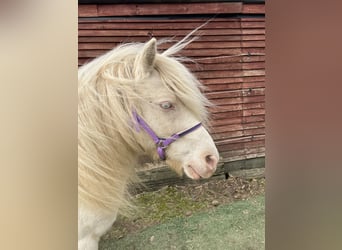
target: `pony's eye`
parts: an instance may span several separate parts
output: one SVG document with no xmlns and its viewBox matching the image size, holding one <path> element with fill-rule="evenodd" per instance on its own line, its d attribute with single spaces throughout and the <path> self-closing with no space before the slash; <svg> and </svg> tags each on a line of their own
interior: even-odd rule
<svg viewBox="0 0 342 250">
<path fill-rule="evenodd" d="M 160 103 L 160 107 L 164 109 L 169 109 L 173 108 L 173 106 L 171 102 L 166 102 L 168 101 Z"/>
</svg>

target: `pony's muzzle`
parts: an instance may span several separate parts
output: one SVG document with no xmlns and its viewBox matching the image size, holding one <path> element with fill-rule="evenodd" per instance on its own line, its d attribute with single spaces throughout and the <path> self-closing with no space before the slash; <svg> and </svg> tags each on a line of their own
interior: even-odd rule
<svg viewBox="0 0 342 250">
<path fill-rule="evenodd" d="M 215 173 L 219 159 L 218 155 L 212 154 L 203 154 L 203 155 L 200 159 L 192 161 L 191 161 L 185 166 L 184 171 L 187 175 L 189 177 L 193 179 L 208 178 L 212 176 Z"/>
</svg>

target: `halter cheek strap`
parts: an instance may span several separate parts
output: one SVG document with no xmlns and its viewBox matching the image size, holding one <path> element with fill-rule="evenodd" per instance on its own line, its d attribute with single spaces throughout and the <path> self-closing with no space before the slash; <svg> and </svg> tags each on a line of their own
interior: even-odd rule
<svg viewBox="0 0 342 250">
<path fill-rule="evenodd" d="M 161 160 L 165 160 L 166 159 L 166 155 L 165 150 L 169 145 L 178 139 L 194 131 L 200 127 L 203 124 L 199 123 L 192 127 L 182 132 L 177 133 L 168 138 L 161 138 L 156 135 L 156 134 L 150 127 L 142 118 L 142 117 L 138 115 L 134 110 L 133 112 L 133 116 L 134 118 L 136 123 L 147 132 L 152 139 L 155 143 L 157 148 L 157 152 Z"/>
</svg>

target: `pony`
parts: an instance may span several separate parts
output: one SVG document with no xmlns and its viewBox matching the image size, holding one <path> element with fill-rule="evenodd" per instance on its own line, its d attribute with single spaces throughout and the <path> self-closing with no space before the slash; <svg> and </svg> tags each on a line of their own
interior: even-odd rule
<svg viewBox="0 0 342 250">
<path fill-rule="evenodd" d="M 174 56 L 193 40 L 183 39 L 166 50 L 162 53 L 157 52 L 157 40 L 153 38 L 145 43 L 132 43 L 122 44 L 79 68 L 78 77 L 78 152 L 79 156 L 78 165 L 78 250 L 98 249 L 98 243 L 101 236 L 106 233 L 115 221 L 118 213 L 123 213 L 130 207 L 128 185 L 136 181 L 137 177 L 135 171 L 140 166 L 139 158 L 146 155 L 155 161 L 163 161 L 171 168 L 180 175 L 184 174 L 192 179 L 209 178 L 215 172 L 219 158 L 219 154 L 213 140 L 206 129 L 208 122 L 207 106 L 211 104 L 201 91 L 203 86 L 189 70 L 183 64 L 183 58 Z"/>
</svg>

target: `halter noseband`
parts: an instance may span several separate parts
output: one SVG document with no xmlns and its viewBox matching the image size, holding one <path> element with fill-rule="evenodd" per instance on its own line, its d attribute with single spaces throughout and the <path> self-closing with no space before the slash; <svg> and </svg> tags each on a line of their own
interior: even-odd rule
<svg viewBox="0 0 342 250">
<path fill-rule="evenodd" d="M 192 127 L 182 132 L 177 133 L 168 138 L 161 138 L 156 135 L 156 134 L 144 120 L 134 111 L 133 112 L 133 116 L 137 124 L 147 132 L 155 143 L 157 147 L 157 152 L 161 160 L 165 160 L 166 159 L 166 155 L 165 150 L 169 145 L 178 139 L 194 131 L 200 127 L 203 124 L 199 123 Z"/>
</svg>

